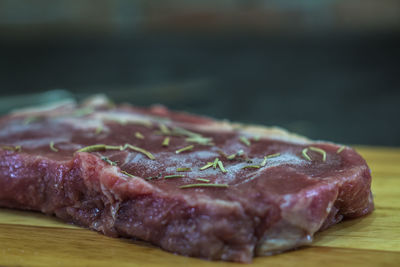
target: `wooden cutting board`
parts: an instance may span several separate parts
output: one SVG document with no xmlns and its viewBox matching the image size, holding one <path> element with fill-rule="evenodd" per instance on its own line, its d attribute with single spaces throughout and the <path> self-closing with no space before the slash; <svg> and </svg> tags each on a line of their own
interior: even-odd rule
<svg viewBox="0 0 400 267">
<path fill-rule="evenodd" d="M 223 262 L 213 262 L 175 255 L 165 252 L 160 249 L 142 242 L 136 242 L 126 239 L 110 238 L 96 232 L 66 224 L 55 218 L 42 215 L 37 213 L 0 209 L 0 266 L 155 266 L 247 266 L 239 264 Z M 400 149 L 391 148 L 357 147 L 358 151 L 364 156 L 372 170 L 373 180 L 372 184 L 376 207 L 374 213 L 366 217 L 343 222 L 317 235 L 312 246 L 270 257 L 257 257 L 251 266 L 347 266 L 400 266 Z"/>
</svg>

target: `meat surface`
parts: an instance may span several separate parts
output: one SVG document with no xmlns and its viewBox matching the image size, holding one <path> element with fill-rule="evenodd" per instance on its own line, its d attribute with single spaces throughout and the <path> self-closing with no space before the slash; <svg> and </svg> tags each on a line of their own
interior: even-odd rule
<svg viewBox="0 0 400 267">
<path fill-rule="evenodd" d="M 111 106 L 105 99 L 97 97 L 80 104 L 66 103 L 52 107 L 23 110 L 12 113 L 0 119 L 0 206 L 4 207 L 37 211 L 58 217 L 66 221 L 98 231 L 110 236 L 132 237 L 148 241 L 168 251 L 184 255 L 216 260 L 251 262 L 253 256 L 274 254 L 312 243 L 313 234 L 347 218 L 357 217 L 370 213 L 373 209 L 370 171 L 364 159 L 351 148 L 325 142 L 314 142 L 280 129 L 233 124 L 179 112 L 172 112 L 161 106 L 140 108 L 127 105 Z"/>
</svg>

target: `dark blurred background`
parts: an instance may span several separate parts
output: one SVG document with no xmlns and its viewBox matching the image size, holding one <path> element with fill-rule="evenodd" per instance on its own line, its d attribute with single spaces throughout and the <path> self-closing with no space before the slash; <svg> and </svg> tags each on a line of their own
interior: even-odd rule
<svg viewBox="0 0 400 267">
<path fill-rule="evenodd" d="M 277 0 L 271 1 L 249 0 L 223 1 L 173 1 L 83 0 L 79 1 L 57 0 L 24 1 L 0 0 L 0 113 L 6 113 L 12 108 L 44 103 L 60 99 L 73 98 L 79 100 L 96 93 L 104 93 L 116 102 L 127 102 L 143 106 L 160 103 L 172 108 L 234 121 L 270 125 L 278 125 L 313 138 L 345 143 L 396 146 L 400 146 L 400 1 L 396 0 L 297 0 Z"/>
</svg>

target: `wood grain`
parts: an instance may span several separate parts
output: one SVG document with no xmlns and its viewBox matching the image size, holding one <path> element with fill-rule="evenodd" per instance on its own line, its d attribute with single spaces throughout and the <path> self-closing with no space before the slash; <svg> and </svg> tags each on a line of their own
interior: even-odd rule
<svg viewBox="0 0 400 267">
<path fill-rule="evenodd" d="M 143 242 L 119 238 L 110 238 L 96 232 L 66 224 L 55 218 L 43 215 L 39 213 L 0 209 L 0 266 L 145 266 L 230 266 L 244 266 L 240 264 L 221 262 L 212 262 L 175 255 L 167 252 Z M 295 266 L 300 264 L 305 266 L 400 266 L 400 149 L 371 147 L 357 147 L 358 151 L 364 156 L 372 170 L 373 180 L 372 186 L 375 200 L 376 208 L 373 214 L 365 217 L 343 222 L 317 234 L 312 246 L 270 257 L 257 257 L 250 266 Z"/>
</svg>

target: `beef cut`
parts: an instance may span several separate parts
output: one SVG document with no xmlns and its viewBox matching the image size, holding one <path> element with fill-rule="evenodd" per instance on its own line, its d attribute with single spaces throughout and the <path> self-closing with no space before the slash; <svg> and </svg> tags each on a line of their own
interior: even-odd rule
<svg viewBox="0 0 400 267">
<path fill-rule="evenodd" d="M 0 207 L 39 211 L 114 237 L 132 237 L 150 242 L 170 252 L 207 259 L 243 262 L 251 262 L 253 256 L 271 255 L 312 243 L 313 234 L 345 219 L 357 217 L 370 213 L 373 209 L 370 171 L 364 159 L 351 148 L 327 142 L 313 141 L 278 128 L 242 125 L 169 110 L 162 106 L 143 108 L 127 105 L 111 106 L 105 98 L 95 97 L 79 105 L 72 103 L 17 111 L 0 119 Z"/>
</svg>

